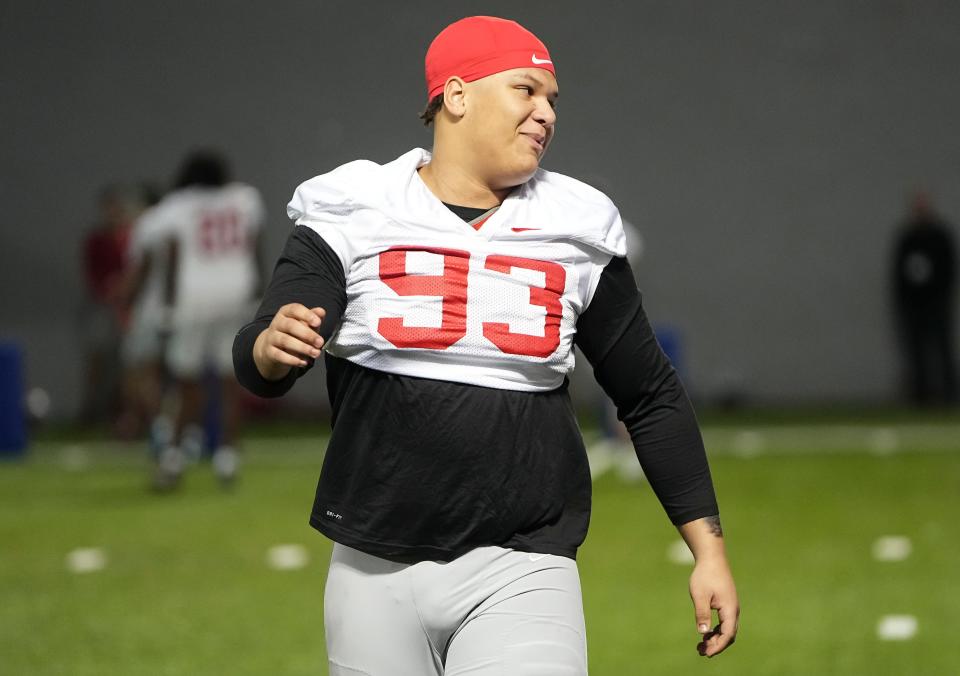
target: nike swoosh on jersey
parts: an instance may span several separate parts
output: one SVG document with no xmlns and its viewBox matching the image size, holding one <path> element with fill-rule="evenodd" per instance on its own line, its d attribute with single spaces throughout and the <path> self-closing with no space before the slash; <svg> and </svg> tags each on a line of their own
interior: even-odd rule
<svg viewBox="0 0 960 676">
<path fill-rule="evenodd" d="M 546 64 L 552 64 L 552 61 L 548 59 L 540 59 L 536 57 L 535 52 L 532 56 L 532 63 L 537 65 Z"/>
<path fill-rule="evenodd" d="M 542 228 L 526 227 L 511 227 L 511 231 L 519 233 L 520 232 L 535 230 L 539 230 Z"/>
</svg>

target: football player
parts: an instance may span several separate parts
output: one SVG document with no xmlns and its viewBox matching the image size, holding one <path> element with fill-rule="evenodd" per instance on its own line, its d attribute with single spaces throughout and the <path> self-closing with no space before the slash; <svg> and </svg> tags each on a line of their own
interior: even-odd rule
<svg viewBox="0 0 960 676">
<path fill-rule="evenodd" d="M 713 487 L 696 419 L 681 384 L 650 330 L 626 255 L 619 212 L 605 195 L 577 180 L 539 168 L 555 133 L 559 91 L 552 57 L 541 40 L 515 22 L 492 17 L 470 17 L 449 25 L 433 41 L 426 55 L 427 106 L 421 117 L 434 127 L 432 152 L 415 149 L 386 164 L 354 161 L 299 185 L 287 210 L 296 222 L 255 319 L 234 340 L 234 362 L 239 381 L 260 396 L 281 396 L 324 352 L 333 422 L 310 523 L 335 542 L 323 601 L 330 674 L 392 676 L 512 674 L 587 674 L 585 630 L 575 555 L 588 530 L 591 485 L 587 459 L 566 388 L 576 344 L 594 367 L 598 380 L 617 405 L 651 485 L 697 559 L 690 581 L 701 655 L 714 656 L 732 643 L 737 630 L 738 600 L 725 552 Z"/>
<path fill-rule="evenodd" d="M 177 382 L 180 404 L 174 428 L 173 443 L 161 452 L 156 482 L 158 488 L 170 488 L 177 484 L 185 465 L 184 443 L 187 426 L 199 424 L 205 398 L 203 376 L 209 366 L 219 375 L 222 397 L 222 438 L 212 457 L 215 473 L 228 486 L 235 478 L 239 461 L 235 445 L 238 420 L 237 384 L 231 372 L 231 346 L 234 336 L 253 300 L 259 295 L 258 237 L 265 210 L 259 192 L 250 186 L 230 181 L 226 162 L 218 153 L 198 150 L 185 160 L 175 189 L 152 212 L 151 217 L 165 248 L 167 264 L 165 295 L 170 312 L 170 337 L 166 350 L 166 365 Z"/>
<path fill-rule="evenodd" d="M 153 218 L 156 208 L 150 207 L 140 214 L 134 225 L 127 253 L 130 271 L 125 281 L 124 296 L 130 311 L 130 318 L 122 343 L 122 355 L 125 371 L 125 386 L 130 418 L 134 421 L 128 426 L 138 432 L 145 422 L 150 428 L 151 449 L 158 454 L 171 440 L 172 422 L 160 411 L 164 378 L 163 355 L 163 336 L 168 329 L 167 318 L 169 313 L 164 303 L 164 285 L 166 278 L 163 221 Z"/>
</svg>

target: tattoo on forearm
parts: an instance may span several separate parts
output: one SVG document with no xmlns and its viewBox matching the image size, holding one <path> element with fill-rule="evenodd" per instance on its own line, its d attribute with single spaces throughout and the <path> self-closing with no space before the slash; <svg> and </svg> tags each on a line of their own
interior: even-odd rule
<svg viewBox="0 0 960 676">
<path fill-rule="evenodd" d="M 704 518 L 712 534 L 718 537 L 723 537 L 723 532 L 722 527 L 720 521 L 719 515 L 713 515 Z"/>
</svg>

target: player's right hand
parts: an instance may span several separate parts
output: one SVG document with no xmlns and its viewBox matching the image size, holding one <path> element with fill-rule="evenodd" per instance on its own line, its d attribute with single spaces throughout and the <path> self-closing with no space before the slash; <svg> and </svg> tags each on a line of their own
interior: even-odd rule
<svg viewBox="0 0 960 676">
<path fill-rule="evenodd" d="M 253 350 L 254 361 L 260 374 L 267 380 L 279 380 L 286 376 L 293 367 L 304 367 L 319 356 L 325 340 L 316 332 L 325 316 L 325 309 L 317 307 L 310 309 L 299 303 L 292 303 L 283 306 L 278 310 L 270 324 L 256 339 Z"/>
</svg>

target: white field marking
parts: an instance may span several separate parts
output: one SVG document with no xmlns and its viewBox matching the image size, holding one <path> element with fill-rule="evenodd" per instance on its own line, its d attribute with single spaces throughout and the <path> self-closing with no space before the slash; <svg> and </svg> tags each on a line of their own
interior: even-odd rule
<svg viewBox="0 0 960 676">
<path fill-rule="evenodd" d="M 910 538 L 903 536 L 887 535 L 879 538 L 873 543 L 872 550 L 873 558 L 878 561 L 886 561 L 891 562 L 904 560 L 909 557 L 912 551 L 912 544 Z"/>
<path fill-rule="evenodd" d="M 768 454 L 786 455 L 832 453 L 836 452 L 853 453 L 875 453 L 878 446 L 882 452 L 890 447 L 891 433 L 896 437 L 896 451 L 904 453 L 913 452 L 945 451 L 960 452 L 960 423 L 931 424 L 927 423 L 896 423 L 880 426 L 873 424 L 859 424 L 763 425 L 753 426 L 748 430 L 762 435 L 765 441 L 764 452 Z M 711 454 L 737 454 L 737 438 L 745 430 L 721 425 L 713 426 L 707 425 L 702 428 L 704 440 Z"/>
<path fill-rule="evenodd" d="M 734 454 L 740 457 L 747 458 L 755 457 L 763 452 L 766 447 L 766 442 L 765 437 L 762 433 L 752 430 L 742 430 L 733 437 L 732 444 L 732 449 Z"/>
<path fill-rule="evenodd" d="M 90 455 L 85 446 L 78 444 L 71 444 L 63 447 L 60 453 L 59 462 L 62 468 L 67 471 L 74 472 L 84 471 L 90 467 L 91 463 Z"/>
<path fill-rule="evenodd" d="M 590 469 L 591 478 L 594 482 L 612 468 L 615 462 L 615 458 L 613 453 L 609 447 L 609 443 L 605 440 L 599 440 L 588 445 L 587 450 L 588 461 Z"/>
<path fill-rule="evenodd" d="M 639 462 L 633 447 L 631 446 L 619 453 L 616 462 L 617 473 L 620 479 L 628 483 L 639 483 L 645 478 L 645 474 Z"/>
<path fill-rule="evenodd" d="M 267 553 L 267 561 L 269 566 L 276 570 L 295 570 L 304 568 L 309 563 L 309 556 L 306 548 L 298 544 L 280 544 L 270 548 Z"/>
<path fill-rule="evenodd" d="M 918 630 L 918 622 L 915 616 L 909 615 L 887 615 L 881 617 L 877 625 L 876 631 L 878 639 L 886 641 L 904 641 L 912 639 L 916 634 Z"/>
<path fill-rule="evenodd" d="M 100 571 L 106 567 L 107 559 L 105 552 L 101 548 L 93 547 L 77 548 L 68 553 L 66 560 L 66 564 L 69 571 L 74 573 L 81 574 Z"/>
<path fill-rule="evenodd" d="M 889 455 L 894 453 L 900 449 L 900 439 L 898 434 L 893 429 L 887 428 L 877 428 L 870 434 L 868 444 L 871 452 L 877 455 Z"/>
<path fill-rule="evenodd" d="M 679 565 L 689 565 L 695 562 L 694 556 L 683 539 L 672 542 L 667 551 L 667 557 L 670 562 Z"/>
</svg>

